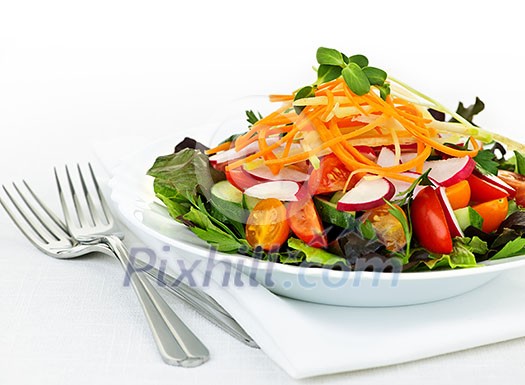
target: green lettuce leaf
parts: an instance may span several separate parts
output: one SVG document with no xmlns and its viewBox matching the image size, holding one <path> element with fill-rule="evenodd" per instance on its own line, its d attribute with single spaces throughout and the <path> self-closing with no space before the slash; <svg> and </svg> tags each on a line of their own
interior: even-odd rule
<svg viewBox="0 0 525 385">
<path fill-rule="evenodd" d="M 163 182 L 157 182 L 162 189 L 169 189 L 176 192 L 179 196 L 183 197 L 192 202 L 198 193 L 208 193 L 214 183 L 224 177 L 211 167 L 207 156 L 198 150 L 187 148 L 183 150 L 173 154 L 158 157 L 152 167 L 148 170 L 147 174 Z"/>
<path fill-rule="evenodd" d="M 342 264 L 348 267 L 348 261 L 344 258 L 338 256 L 328 252 L 322 249 L 315 248 L 308 245 L 302 241 L 296 238 L 288 238 L 288 246 L 292 249 L 300 251 L 304 253 L 306 262 L 314 264 L 333 266 L 331 265 Z"/>
<path fill-rule="evenodd" d="M 429 256 L 433 259 L 423 262 L 430 270 L 441 268 L 468 268 L 477 266 L 477 262 L 474 253 L 482 255 L 488 251 L 487 243 L 476 237 L 470 238 L 466 237 L 460 238 L 459 237 L 454 239 L 453 250 L 451 254 Z"/>
<path fill-rule="evenodd" d="M 495 255 L 490 258 L 491 260 L 495 260 L 519 255 L 525 253 L 525 238 L 519 237 L 505 244 L 502 249 L 499 250 Z"/>
</svg>

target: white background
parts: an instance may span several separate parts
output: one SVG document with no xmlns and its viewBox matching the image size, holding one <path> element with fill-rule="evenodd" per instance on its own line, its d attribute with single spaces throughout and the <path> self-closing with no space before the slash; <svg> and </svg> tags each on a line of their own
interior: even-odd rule
<svg viewBox="0 0 525 385">
<path fill-rule="evenodd" d="M 484 127 L 525 141 L 523 113 L 523 72 L 525 68 L 525 26 L 517 1 L 442 1 L 438 2 L 380 1 L 287 2 L 270 0 L 253 2 L 201 1 L 178 3 L 171 1 L 0 1 L 0 183 L 27 177 L 47 197 L 55 196 L 50 177 L 52 165 L 88 159 L 92 141 L 129 135 L 147 135 L 152 140 L 211 119 L 233 100 L 248 95 L 289 92 L 314 80 L 315 50 L 320 46 L 334 47 L 349 54 L 364 53 L 374 64 L 453 108 L 460 99 L 469 105 L 477 95 L 486 103 L 486 110 L 476 121 Z M 204 334 L 215 358 L 200 369 L 185 370 L 161 365 L 131 290 L 122 287 L 120 270 L 110 259 L 91 259 L 70 263 L 50 260 L 31 250 L 2 213 L 0 225 L 0 383 L 149 383 L 205 383 L 286 383 L 292 381 L 261 352 L 240 345 L 183 307 L 183 314 L 192 326 Z M 524 376 L 524 339 L 399 366 L 308 380 L 303 383 L 418 383 L 424 379 L 427 384 L 447 382 L 475 383 L 515 383 Z"/>
</svg>

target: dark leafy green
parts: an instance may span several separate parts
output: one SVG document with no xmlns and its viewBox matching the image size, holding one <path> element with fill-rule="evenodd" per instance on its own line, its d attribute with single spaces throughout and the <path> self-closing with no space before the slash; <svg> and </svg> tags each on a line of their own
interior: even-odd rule
<svg viewBox="0 0 525 385">
<path fill-rule="evenodd" d="M 209 192 L 213 184 L 219 180 L 224 178 L 223 174 L 218 172 L 209 166 L 208 157 L 200 151 L 188 148 L 173 154 L 158 157 L 153 166 L 148 170 L 147 174 L 163 181 L 158 183 L 164 188 L 169 188 L 176 192 L 179 196 L 184 197 L 188 202 L 193 202 L 198 193 L 205 193 Z"/>
<path fill-rule="evenodd" d="M 479 166 L 488 172 L 497 176 L 499 163 L 495 160 L 496 158 L 495 153 L 490 150 L 480 150 L 477 155 L 473 158 Z"/>
<path fill-rule="evenodd" d="M 467 107 L 464 106 L 462 102 L 459 102 L 456 112 L 458 114 L 470 122 L 470 123 L 475 125 L 473 122 L 473 117 L 485 109 L 485 104 L 477 96 L 475 102 L 475 103 Z M 451 117 L 450 122 L 457 122 L 457 120 Z"/>
<path fill-rule="evenodd" d="M 246 110 L 245 113 L 246 113 L 247 121 L 252 125 L 256 123 L 258 121 L 263 117 L 260 112 L 255 113 L 253 110 Z"/>
</svg>

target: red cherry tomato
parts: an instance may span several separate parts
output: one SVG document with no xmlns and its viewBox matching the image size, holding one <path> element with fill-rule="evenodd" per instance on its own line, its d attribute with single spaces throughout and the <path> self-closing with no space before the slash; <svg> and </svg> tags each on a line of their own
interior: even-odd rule
<svg viewBox="0 0 525 385">
<path fill-rule="evenodd" d="M 288 214 L 288 220 L 290 227 L 296 236 L 308 245 L 319 248 L 325 248 L 328 244 L 321 220 L 315 208 L 313 200 L 309 196 L 308 198 L 289 203 L 287 208 Z"/>
<path fill-rule="evenodd" d="M 507 215 L 508 211 L 508 202 L 507 198 L 501 198 L 476 205 L 472 207 L 483 218 L 482 231 L 489 233 L 496 230 L 505 219 Z"/>
<path fill-rule="evenodd" d="M 505 198 L 509 196 L 508 192 L 482 179 L 474 174 L 470 174 L 472 175 L 467 179 L 470 186 L 471 194 L 471 201 L 478 202 L 484 202 L 502 198 Z"/>
<path fill-rule="evenodd" d="M 525 205 L 525 176 L 514 172 L 503 170 L 498 170 L 498 177 L 511 186 L 516 189 L 516 194 L 514 198 L 518 205 L 524 207 Z"/>
<path fill-rule="evenodd" d="M 426 249 L 431 252 L 442 254 L 448 254 L 452 252 L 453 248 L 452 239 L 447 223 L 446 217 L 436 192 L 431 186 L 427 186 L 418 194 L 412 203 L 410 210 L 410 214 L 414 233 L 421 245 Z"/>
<path fill-rule="evenodd" d="M 325 156 L 321 159 L 319 168 L 312 171 L 308 183 L 310 195 L 324 194 L 343 190 L 350 174 L 350 172 L 342 162 L 333 153 Z"/>
<path fill-rule="evenodd" d="M 241 167 L 229 170 L 227 168 L 225 171 L 226 179 L 233 185 L 242 191 L 246 190 L 246 189 L 255 185 L 261 183 L 261 181 L 255 178 L 241 168 Z"/>
</svg>

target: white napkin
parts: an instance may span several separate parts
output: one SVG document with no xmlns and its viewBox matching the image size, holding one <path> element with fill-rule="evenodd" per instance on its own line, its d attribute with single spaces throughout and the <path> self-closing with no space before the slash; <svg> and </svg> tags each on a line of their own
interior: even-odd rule
<svg viewBox="0 0 525 385">
<path fill-rule="evenodd" d="M 302 378 L 320 375 L 396 364 L 525 336 L 525 270 L 519 269 L 502 275 L 488 284 L 469 293 L 450 299 L 427 304 L 401 307 L 381 308 L 359 308 L 328 306 L 298 301 L 277 296 L 261 286 L 223 287 L 213 281 L 205 290 L 223 306 L 255 340 L 264 351 L 293 378 Z M 144 138 L 120 138 L 118 146 L 113 143 L 96 143 L 95 152 L 110 173 L 121 159 L 139 149 L 145 143 Z M 161 247 L 143 234 L 134 234 L 149 246 L 157 250 Z"/>
</svg>

